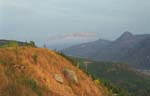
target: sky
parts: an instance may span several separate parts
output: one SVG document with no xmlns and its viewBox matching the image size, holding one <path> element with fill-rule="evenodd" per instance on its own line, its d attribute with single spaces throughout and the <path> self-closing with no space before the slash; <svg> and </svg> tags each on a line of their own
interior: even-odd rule
<svg viewBox="0 0 150 96">
<path fill-rule="evenodd" d="M 31 40 L 35 41 L 40 45 L 45 43 L 49 45 L 69 44 L 73 42 L 80 43 L 95 40 L 102 38 L 106 39 L 113 40 L 120 36 L 124 31 L 129 31 L 135 34 L 150 34 L 150 0 L 0 0 L 0 39 L 10 39 L 26 41 L 27 40 Z"/>
</svg>

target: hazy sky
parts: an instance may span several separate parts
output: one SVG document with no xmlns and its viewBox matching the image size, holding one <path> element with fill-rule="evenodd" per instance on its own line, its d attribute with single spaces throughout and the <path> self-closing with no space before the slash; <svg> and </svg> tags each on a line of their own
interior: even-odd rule
<svg viewBox="0 0 150 96">
<path fill-rule="evenodd" d="M 0 0 L 0 38 L 11 39 L 24 40 L 22 41 L 29 40 L 34 40 L 40 44 L 47 42 L 50 44 L 57 43 L 69 42 L 72 40 L 88 41 L 93 40 L 99 38 L 114 39 L 116 38 L 125 31 L 130 31 L 135 34 L 150 33 L 150 0 Z"/>
</svg>

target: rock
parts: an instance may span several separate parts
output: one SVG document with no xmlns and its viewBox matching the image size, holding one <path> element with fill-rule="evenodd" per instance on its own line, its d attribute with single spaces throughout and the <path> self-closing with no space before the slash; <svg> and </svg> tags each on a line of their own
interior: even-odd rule
<svg viewBox="0 0 150 96">
<path fill-rule="evenodd" d="M 62 84 L 63 84 L 64 80 L 63 82 L 63 79 L 60 74 L 55 74 L 54 77 L 56 81 Z"/>
<path fill-rule="evenodd" d="M 69 69 L 65 68 L 63 71 L 65 77 L 69 80 L 71 81 L 69 82 L 72 82 L 76 84 L 80 83 L 78 82 L 78 78 L 75 72 Z"/>
</svg>

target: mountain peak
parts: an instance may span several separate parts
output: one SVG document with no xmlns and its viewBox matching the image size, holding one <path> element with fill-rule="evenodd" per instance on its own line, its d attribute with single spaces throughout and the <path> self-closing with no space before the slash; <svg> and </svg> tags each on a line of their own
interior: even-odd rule
<svg viewBox="0 0 150 96">
<path fill-rule="evenodd" d="M 121 35 L 129 35 L 127 36 L 132 35 L 134 34 L 130 33 L 132 32 L 126 31 Z"/>
<path fill-rule="evenodd" d="M 127 31 L 123 33 L 117 40 L 125 40 L 133 38 L 133 34 L 131 32 Z"/>
</svg>

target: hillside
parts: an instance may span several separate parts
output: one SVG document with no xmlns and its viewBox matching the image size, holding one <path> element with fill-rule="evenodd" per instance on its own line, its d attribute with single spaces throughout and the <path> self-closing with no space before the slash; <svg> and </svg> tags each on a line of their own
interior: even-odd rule
<svg viewBox="0 0 150 96">
<path fill-rule="evenodd" d="M 77 63 L 81 65 L 79 66 L 91 74 L 96 78 L 99 78 L 101 80 L 108 80 L 114 84 L 128 91 L 131 95 L 132 96 L 149 96 L 150 92 L 150 77 L 139 72 L 135 69 L 125 64 L 114 63 L 108 62 L 98 62 L 86 59 L 77 58 L 73 58 L 75 62 L 79 62 Z"/>
<path fill-rule="evenodd" d="M 67 60 L 55 52 L 47 49 L 27 47 L 9 47 L 5 48 L 0 48 L 0 96 L 109 96 L 104 92 L 107 92 L 106 88 L 102 86 L 98 86 L 93 82 L 91 77 L 89 77 L 82 71 L 74 66 Z"/>
<path fill-rule="evenodd" d="M 64 53 L 71 56 L 83 57 L 91 59 L 98 61 L 111 62 L 120 62 L 128 64 L 135 67 L 135 68 L 142 69 L 150 69 L 150 50 L 149 52 L 150 46 L 150 34 L 136 35 L 133 34 L 129 32 L 124 32 L 119 38 L 114 41 L 101 40 L 101 39 L 98 40 L 93 42 L 77 45 L 73 46 L 69 48 L 67 48 L 61 51 Z"/>
</svg>

